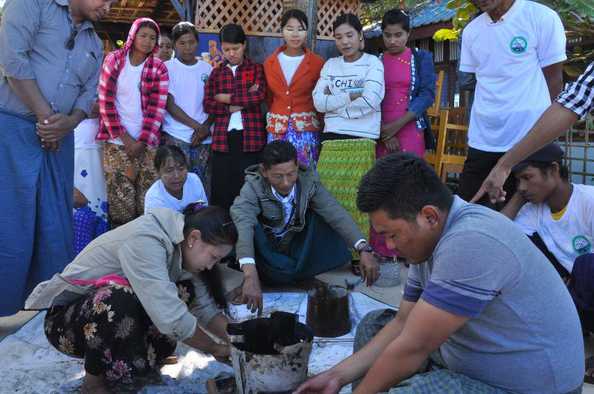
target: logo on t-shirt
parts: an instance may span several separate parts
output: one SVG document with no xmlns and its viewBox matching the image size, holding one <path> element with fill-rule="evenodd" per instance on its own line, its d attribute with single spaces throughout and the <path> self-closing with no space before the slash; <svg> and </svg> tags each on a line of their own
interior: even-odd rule
<svg viewBox="0 0 594 394">
<path fill-rule="evenodd" d="M 517 36 L 513 37 L 510 43 L 510 48 L 513 54 L 520 54 L 524 53 L 527 49 L 528 45 L 526 38 L 525 38 L 521 36 Z"/>
<path fill-rule="evenodd" d="M 573 238 L 572 242 L 574 250 L 578 255 L 581 255 L 586 254 L 591 252 L 591 243 L 586 237 L 582 235 L 578 235 Z"/>
<path fill-rule="evenodd" d="M 335 88 L 336 88 L 343 92 L 354 93 L 361 93 L 364 87 L 365 81 L 364 79 L 344 78 L 335 78 L 332 82 Z"/>
</svg>

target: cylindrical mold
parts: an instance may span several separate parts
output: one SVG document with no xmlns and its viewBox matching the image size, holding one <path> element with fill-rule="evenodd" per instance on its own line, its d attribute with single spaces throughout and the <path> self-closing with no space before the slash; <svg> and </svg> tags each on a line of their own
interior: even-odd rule
<svg viewBox="0 0 594 394">
<path fill-rule="evenodd" d="M 349 303 L 349 294 L 347 290 L 341 287 L 331 286 L 322 286 L 308 292 L 307 325 L 312 328 L 315 336 L 322 337 L 338 337 L 346 334 L 351 331 L 351 327 Z"/>
<path fill-rule="evenodd" d="M 313 337 L 309 328 L 298 322 L 298 330 L 303 332 L 305 340 L 296 344 L 284 347 L 277 347 L 279 354 L 275 355 L 263 354 L 257 354 L 237 349 L 235 346 L 231 346 L 231 355 L 238 391 L 241 394 L 276 393 L 292 392 L 307 379 L 309 357 L 311 352 Z"/>
</svg>

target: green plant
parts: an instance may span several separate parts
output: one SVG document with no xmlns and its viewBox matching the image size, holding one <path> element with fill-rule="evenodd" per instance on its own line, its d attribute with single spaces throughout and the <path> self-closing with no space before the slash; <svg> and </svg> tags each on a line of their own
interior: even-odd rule
<svg viewBox="0 0 594 394">
<path fill-rule="evenodd" d="M 435 33 L 433 37 L 435 41 L 458 40 L 462 30 L 471 19 L 472 17 L 478 10 L 470 0 L 450 0 L 447 5 L 447 8 L 456 10 L 456 14 L 452 19 L 452 29 L 440 29 Z"/>
</svg>

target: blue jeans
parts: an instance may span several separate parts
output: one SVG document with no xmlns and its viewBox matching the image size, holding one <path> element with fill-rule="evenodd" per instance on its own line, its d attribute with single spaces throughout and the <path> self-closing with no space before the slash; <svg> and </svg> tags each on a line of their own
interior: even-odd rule
<svg viewBox="0 0 594 394">
<path fill-rule="evenodd" d="M 12 315 L 23 307 L 24 301 L 32 289 L 40 282 L 48 279 L 62 270 L 73 259 L 73 226 L 72 222 L 73 196 L 74 139 L 73 132 L 63 139 L 57 152 L 50 152 L 41 148 L 34 120 L 18 115 L 0 111 L 0 293 L 0 316 Z"/>
</svg>

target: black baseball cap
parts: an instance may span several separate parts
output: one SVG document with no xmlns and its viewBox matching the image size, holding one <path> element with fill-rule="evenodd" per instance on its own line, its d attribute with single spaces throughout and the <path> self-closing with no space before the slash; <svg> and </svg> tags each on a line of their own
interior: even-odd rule
<svg viewBox="0 0 594 394">
<path fill-rule="evenodd" d="M 560 163 L 563 158 L 564 154 L 563 150 L 555 143 L 550 143 L 538 151 L 534 153 L 513 167 L 512 171 L 517 172 L 522 170 L 528 166 L 532 162 L 549 163 L 556 162 Z"/>
</svg>

